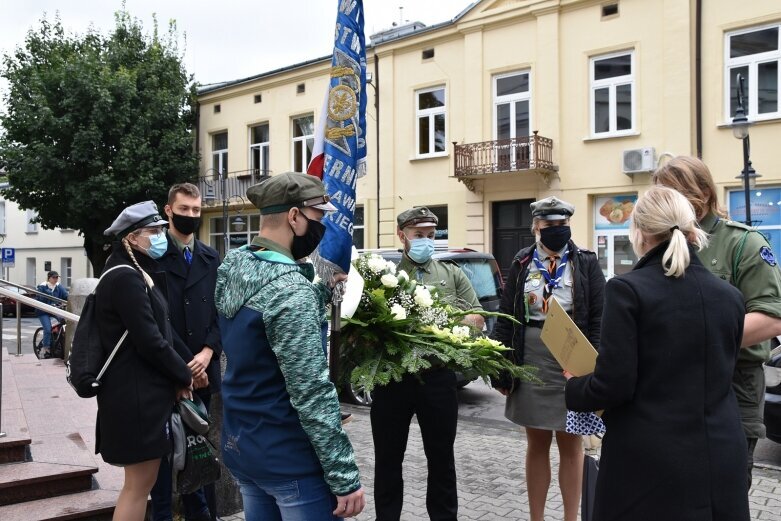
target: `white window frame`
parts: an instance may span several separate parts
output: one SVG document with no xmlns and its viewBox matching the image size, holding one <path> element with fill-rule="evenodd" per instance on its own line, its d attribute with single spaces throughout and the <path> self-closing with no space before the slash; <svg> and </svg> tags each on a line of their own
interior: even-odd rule
<svg viewBox="0 0 781 521">
<path fill-rule="evenodd" d="M 616 137 L 637 134 L 637 85 L 635 79 L 636 64 L 634 48 L 590 57 L 589 63 L 590 95 L 590 123 L 589 134 L 594 138 Z M 631 74 L 596 80 L 594 74 L 595 62 L 616 57 L 629 54 L 630 60 Z M 616 130 L 617 126 L 616 88 L 624 85 L 631 85 L 631 109 L 632 125 L 630 129 Z M 604 88 L 609 88 L 609 131 L 597 133 L 595 129 L 595 118 L 596 114 L 595 101 L 595 91 Z"/>
<path fill-rule="evenodd" d="M 6 204 L 4 200 L 0 200 L 0 235 L 6 235 Z"/>
<path fill-rule="evenodd" d="M 758 65 L 776 60 L 779 64 L 778 69 L 777 88 L 781 90 L 781 22 L 738 30 L 725 33 L 724 48 L 724 105 L 725 123 L 729 125 L 732 121 L 732 115 L 730 109 L 731 99 L 734 93 L 730 86 L 733 74 L 732 70 L 739 67 L 747 67 L 748 71 L 747 84 L 749 89 L 746 93 L 749 111 L 746 115 L 750 121 L 758 121 L 781 118 L 781 92 L 777 91 L 778 103 L 777 112 L 760 114 L 757 112 L 758 106 Z M 778 48 L 774 51 L 734 58 L 730 58 L 730 51 L 731 37 L 743 34 L 764 30 L 778 27 L 779 39 Z"/>
<path fill-rule="evenodd" d="M 415 113 L 415 156 L 418 158 L 442 157 L 448 155 L 447 145 L 448 141 L 447 100 L 447 90 L 446 85 L 437 85 L 439 86 L 416 90 L 414 99 Z M 431 92 L 439 91 L 443 91 L 444 102 L 442 107 L 438 107 L 426 109 L 420 109 L 420 95 Z M 435 118 L 438 115 L 444 115 L 445 123 L 445 134 L 444 139 L 445 147 L 443 151 L 434 151 L 436 145 Z M 420 152 L 419 148 L 420 142 L 420 128 L 419 121 L 424 118 L 429 118 L 429 152 L 424 154 Z"/>
<path fill-rule="evenodd" d="M 605 249 L 606 255 L 607 273 L 603 273 L 608 280 L 616 275 L 615 270 L 615 237 L 625 237 L 628 239 L 630 233 L 628 227 L 627 229 L 599 230 L 594 230 L 594 251 L 597 252 L 597 256 L 599 256 L 599 237 L 601 236 L 606 237 L 606 242 Z M 633 267 L 636 262 L 631 264 Z"/>
<path fill-rule="evenodd" d="M 305 173 L 312 158 L 312 154 L 307 153 L 314 148 L 314 123 L 312 127 L 312 134 L 296 137 L 294 136 L 295 132 L 295 122 L 300 119 L 312 117 L 313 123 L 315 122 L 313 113 L 301 115 L 291 118 L 291 137 L 292 141 L 291 152 L 291 171 L 296 171 L 295 167 L 296 147 L 303 147 L 301 150 L 303 167 L 303 171 L 300 173 Z M 312 146 L 308 148 L 307 143 L 311 140 Z"/>
<path fill-rule="evenodd" d="M 216 168 L 213 165 L 217 164 L 215 175 L 216 178 L 220 173 L 227 174 L 227 170 L 226 166 L 228 162 L 228 148 L 222 149 L 214 149 L 215 137 L 224 133 L 229 138 L 227 129 L 226 131 L 216 132 L 211 134 L 212 156 L 212 168 Z"/>
<path fill-rule="evenodd" d="M 72 258 L 68 257 L 61 257 L 60 273 L 62 277 L 60 281 L 63 287 L 67 288 L 71 286 L 72 274 Z"/>
<path fill-rule="evenodd" d="M 269 122 L 259 123 L 260 124 L 251 125 L 248 129 L 249 134 L 248 138 L 250 146 L 249 147 L 249 157 L 248 162 L 251 171 L 259 170 L 259 175 L 264 175 L 268 173 L 269 169 L 269 165 L 264 160 L 264 150 L 270 164 L 270 126 Z M 268 130 L 268 137 L 269 141 L 258 143 L 252 143 L 254 127 L 266 126 Z M 259 159 L 261 164 L 257 167 L 253 164 L 254 150 L 257 149 Z"/>
<path fill-rule="evenodd" d="M 38 233 L 38 223 L 30 222 L 38 217 L 38 212 L 29 208 L 26 212 L 26 234 L 34 234 Z"/>
<path fill-rule="evenodd" d="M 510 104 L 511 108 L 511 121 L 515 122 L 515 103 L 521 101 L 529 101 L 529 117 L 530 133 L 532 126 L 532 110 L 531 93 L 532 85 L 531 70 L 523 70 L 500 74 L 493 76 L 492 86 L 493 90 L 493 139 L 498 140 L 497 129 L 497 123 L 498 105 L 503 104 Z M 529 87 L 527 91 L 522 93 L 499 96 L 497 93 L 497 88 L 498 80 L 514 76 L 519 76 L 524 74 L 528 76 L 528 81 Z"/>
</svg>

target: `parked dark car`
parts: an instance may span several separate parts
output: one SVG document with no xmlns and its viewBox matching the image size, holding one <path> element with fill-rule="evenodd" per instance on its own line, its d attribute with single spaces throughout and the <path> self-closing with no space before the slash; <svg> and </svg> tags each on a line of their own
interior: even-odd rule
<svg viewBox="0 0 781 521">
<path fill-rule="evenodd" d="M 16 317 L 16 299 L 4 295 L 0 295 L 0 304 L 2 304 L 2 312 L 3 316 L 9 316 Z M 28 292 L 23 289 L 20 289 L 13 286 L 1 286 L 5 289 L 31 298 L 35 298 L 34 294 Z M 28 304 L 22 303 L 21 306 L 21 313 L 23 316 L 28 315 L 35 315 L 35 309 Z"/>
<path fill-rule="evenodd" d="M 464 248 L 436 251 L 432 257 L 438 260 L 451 262 L 460 267 L 470 281 L 484 310 L 493 312 L 498 311 L 503 287 L 503 281 L 497 261 L 491 254 Z M 371 405 L 371 396 L 348 385 L 343 386 L 341 394 L 342 400 L 353 404 L 366 405 Z M 401 261 L 402 250 L 392 249 L 384 250 L 367 250 L 361 251 L 379 254 L 384 258 L 397 264 Z M 460 390 L 478 376 L 456 372 L 457 384 Z M 495 325 L 496 321 L 495 317 L 487 317 L 486 322 L 486 334 L 490 333 Z"/>
<path fill-rule="evenodd" d="M 781 348 L 777 347 L 779 342 L 776 339 L 773 343 L 776 347 L 772 353 L 770 361 L 766 365 L 765 369 L 766 381 L 764 416 L 764 421 L 767 432 L 767 438 L 777 443 L 781 443 Z"/>
</svg>

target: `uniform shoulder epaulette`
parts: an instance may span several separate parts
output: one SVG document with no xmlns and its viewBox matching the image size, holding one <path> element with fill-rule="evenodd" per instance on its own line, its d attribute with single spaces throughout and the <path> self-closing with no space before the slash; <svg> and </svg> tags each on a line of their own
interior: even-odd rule
<svg viewBox="0 0 781 521">
<path fill-rule="evenodd" d="M 595 254 L 597 253 L 592 250 L 585 248 L 578 247 L 578 253 L 582 253 L 591 254 L 597 255 Z"/>
<path fill-rule="evenodd" d="M 739 221 L 729 220 L 724 220 L 725 225 L 731 227 L 739 229 L 746 231 L 756 231 L 756 229 Z"/>
<path fill-rule="evenodd" d="M 451 265 L 457 268 L 459 267 L 459 265 L 455 260 L 451 259 L 437 259 L 440 263 L 448 265 Z"/>
</svg>

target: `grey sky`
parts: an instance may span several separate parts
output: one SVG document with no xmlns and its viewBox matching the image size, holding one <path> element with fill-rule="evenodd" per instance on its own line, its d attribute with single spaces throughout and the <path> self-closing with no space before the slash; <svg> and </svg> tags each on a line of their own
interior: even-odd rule
<svg viewBox="0 0 781 521">
<path fill-rule="evenodd" d="M 187 33 L 185 65 L 201 85 L 241 78 L 330 54 L 338 0 L 221 0 L 215 1 L 193 0 L 126 0 L 126 7 L 130 14 L 142 20 L 146 29 L 152 31 L 152 14 L 156 13 L 161 28 L 165 29 L 170 18 L 176 20 L 179 33 Z M 30 0 L 24 1 L 0 0 L 0 53 L 6 54 L 22 43 L 29 28 L 38 26 L 44 12 L 51 20 L 58 10 L 66 30 L 82 34 L 91 24 L 105 34 L 114 26 L 113 14 L 121 5 L 121 0 Z M 421 21 L 428 25 L 450 20 L 470 4 L 470 0 L 364 0 L 366 38 L 400 20 L 399 7 L 403 7 L 403 19 L 411 21 Z"/>
</svg>

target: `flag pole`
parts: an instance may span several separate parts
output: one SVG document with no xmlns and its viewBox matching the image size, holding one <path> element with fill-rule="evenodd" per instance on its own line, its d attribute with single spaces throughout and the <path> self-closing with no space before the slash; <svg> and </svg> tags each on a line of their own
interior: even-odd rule
<svg viewBox="0 0 781 521">
<path fill-rule="evenodd" d="M 338 389 L 340 351 L 341 333 L 341 306 L 342 298 L 341 291 L 334 288 L 331 311 L 331 330 L 329 346 L 329 375 L 332 382 Z M 336 286 L 340 286 L 344 283 L 340 283 Z"/>
</svg>

